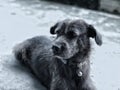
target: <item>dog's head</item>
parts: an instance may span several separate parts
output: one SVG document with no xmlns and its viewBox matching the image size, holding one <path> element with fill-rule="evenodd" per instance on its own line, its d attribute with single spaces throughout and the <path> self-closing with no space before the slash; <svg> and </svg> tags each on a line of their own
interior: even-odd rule
<svg viewBox="0 0 120 90">
<path fill-rule="evenodd" d="M 64 59 L 68 59 L 70 58 L 80 51 L 80 52 L 84 52 L 84 50 L 88 49 L 90 46 L 90 39 L 89 39 L 90 37 L 94 38 L 97 45 L 101 45 L 102 43 L 101 35 L 99 34 L 93 26 L 88 24 L 84 21 L 80 20 L 71 20 L 67 19 L 62 21 L 61 21 L 57 23 L 53 26 L 51 27 L 50 32 L 52 34 L 56 34 L 57 36 L 54 41 L 53 44 L 52 48 L 54 55 L 62 57 Z"/>
</svg>

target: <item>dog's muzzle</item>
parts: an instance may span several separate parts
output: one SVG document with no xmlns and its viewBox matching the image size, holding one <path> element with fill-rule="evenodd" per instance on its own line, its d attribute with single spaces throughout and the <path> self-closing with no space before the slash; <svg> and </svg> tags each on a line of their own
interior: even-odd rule
<svg viewBox="0 0 120 90">
<path fill-rule="evenodd" d="M 52 49 L 54 54 L 57 55 L 62 54 L 60 53 L 64 52 L 65 48 L 65 43 L 55 43 L 54 45 L 53 43 Z"/>
</svg>

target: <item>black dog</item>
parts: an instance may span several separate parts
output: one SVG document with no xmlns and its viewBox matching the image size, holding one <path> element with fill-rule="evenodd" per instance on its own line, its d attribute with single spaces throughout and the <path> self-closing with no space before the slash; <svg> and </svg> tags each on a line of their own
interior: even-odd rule
<svg viewBox="0 0 120 90">
<path fill-rule="evenodd" d="M 30 68 L 33 72 L 40 80 L 43 85 L 49 90 L 95 90 L 94 85 L 93 85 L 89 75 L 90 69 L 90 64 L 89 57 L 91 49 L 90 38 L 90 37 L 94 38 L 96 43 L 99 45 L 101 45 L 102 44 L 101 35 L 97 32 L 93 26 L 88 24 L 84 21 L 80 20 L 71 20 L 67 19 L 56 23 L 52 28 L 51 26 L 50 32 L 51 34 L 55 34 L 57 35 L 54 39 L 45 37 L 46 36 L 40 36 L 29 39 L 22 43 L 16 46 L 14 50 L 15 57 L 24 64 Z"/>
</svg>

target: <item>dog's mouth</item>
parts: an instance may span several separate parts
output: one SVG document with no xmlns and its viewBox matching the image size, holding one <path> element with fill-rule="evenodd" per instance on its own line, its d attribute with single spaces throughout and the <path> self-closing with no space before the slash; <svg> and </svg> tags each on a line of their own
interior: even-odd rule
<svg viewBox="0 0 120 90">
<path fill-rule="evenodd" d="M 55 60 L 59 60 L 65 64 L 67 64 L 67 60 L 62 57 L 56 55 L 55 57 L 54 55 Z"/>
<path fill-rule="evenodd" d="M 63 56 L 61 52 L 59 52 L 53 51 L 53 56 L 63 58 Z"/>
<path fill-rule="evenodd" d="M 55 53 L 53 51 L 53 56 L 56 57 L 58 57 L 62 59 L 66 60 L 70 58 L 68 54 L 68 52 L 66 55 L 65 51 L 63 52 L 59 53 L 61 52 L 57 53 L 59 52 Z"/>
</svg>

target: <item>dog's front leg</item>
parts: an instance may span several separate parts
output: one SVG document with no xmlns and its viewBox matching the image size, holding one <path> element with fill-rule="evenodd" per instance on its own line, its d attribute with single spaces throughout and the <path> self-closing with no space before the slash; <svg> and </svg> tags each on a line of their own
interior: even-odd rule
<svg viewBox="0 0 120 90">
<path fill-rule="evenodd" d="M 54 58 L 50 66 L 51 75 L 51 79 L 50 88 L 49 90 L 76 90 L 75 87 L 76 89 L 75 85 L 74 81 L 73 81 L 69 78 L 70 76 L 69 77 L 70 74 L 68 69 L 65 64 L 64 64 L 60 58 Z"/>
<path fill-rule="evenodd" d="M 58 77 L 53 78 L 53 79 L 50 86 L 50 90 L 71 90 L 67 88 L 69 88 L 69 87 L 64 79 L 63 79 L 58 76 Z"/>
<path fill-rule="evenodd" d="M 59 58 L 56 58 L 52 60 L 54 61 L 51 63 L 50 72 L 51 70 L 51 78 L 50 89 L 48 90 L 68 90 L 68 86 L 67 82 L 64 77 L 60 76 L 63 74 L 64 74 L 64 68 L 65 70 L 64 65 Z"/>
</svg>

